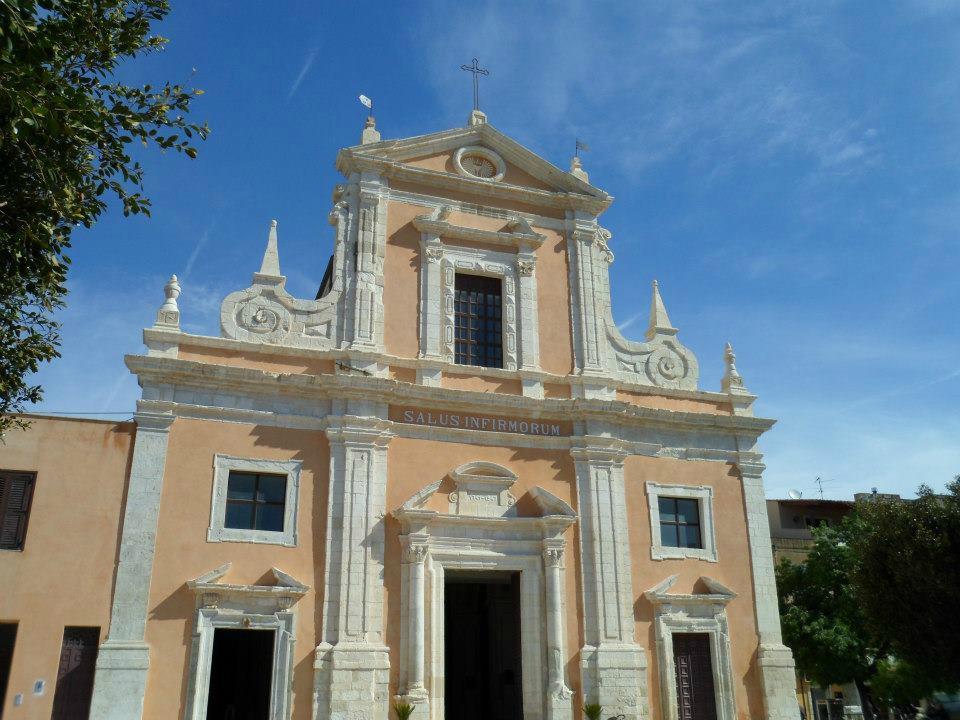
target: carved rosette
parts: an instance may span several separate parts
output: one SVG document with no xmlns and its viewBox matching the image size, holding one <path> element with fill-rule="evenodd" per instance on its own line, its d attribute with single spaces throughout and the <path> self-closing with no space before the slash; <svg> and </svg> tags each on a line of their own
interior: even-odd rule
<svg viewBox="0 0 960 720">
<path fill-rule="evenodd" d="M 669 386 L 680 381 L 688 373 L 684 357 L 669 346 L 661 345 L 648 355 L 645 363 L 647 375 L 655 385 Z"/>
<path fill-rule="evenodd" d="M 242 305 L 238 306 L 236 316 L 238 325 L 251 333 L 261 336 L 268 342 L 280 342 L 289 331 L 291 323 L 290 313 L 280 304 L 272 301 L 264 296 L 259 296 Z"/>
</svg>

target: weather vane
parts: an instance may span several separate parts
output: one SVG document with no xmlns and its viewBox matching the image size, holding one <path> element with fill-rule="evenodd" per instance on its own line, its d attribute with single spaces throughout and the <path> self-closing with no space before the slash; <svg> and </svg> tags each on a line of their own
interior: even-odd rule
<svg viewBox="0 0 960 720">
<path fill-rule="evenodd" d="M 478 58 L 472 58 L 472 65 L 462 65 L 461 70 L 467 71 L 473 73 L 473 110 L 479 110 L 479 75 L 489 76 L 489 72 L 487 69 L 479 68 Z"/>
</svg>

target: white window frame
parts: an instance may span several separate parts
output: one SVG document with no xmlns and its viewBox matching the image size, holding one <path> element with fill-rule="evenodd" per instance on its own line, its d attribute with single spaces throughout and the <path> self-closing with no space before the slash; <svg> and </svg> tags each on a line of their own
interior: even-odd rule
<svg viewBox="0 0 960 720">
<path fill-rule="evenodd" d="M 302 462 L 297 460 L 284 461 L 246 458 L 215 453 L 210 522 L 207 538 L 208 542 L 242 542 L 262 544 L 273 544 L 294 548 L 297 544 L 298 502 Z M 287 477 L 284 510 L 283 531 L 230 528 L 225 527 L 225 518 L 229 475 L 231 471 L 283 475 Z"/>
<path fill-rule="evenodd" d="M 646 489 L 648 497 L 651 533 L 651 557 L 655 560 L 682 559 L 696 559 L 712 562 L 718 561 L 714 527 L 713 502 L 713 487 L 701 485 L 697 486 L 646 482 Z M 659 497 L 667 497 L 687 499 L 693 499 L 698 502 L 702 548 L 671 547 L 661 544 L 661 528 L 658 503 Z"/>
</svg>

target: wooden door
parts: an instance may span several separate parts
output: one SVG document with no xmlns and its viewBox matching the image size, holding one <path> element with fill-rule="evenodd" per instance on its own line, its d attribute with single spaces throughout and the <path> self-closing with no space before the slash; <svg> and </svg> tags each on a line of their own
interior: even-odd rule
<svg viewBox="0 0 960 720">
<path fill-rule="evenodd" d="M 678 720 L 716 720 L 716 701 L 709 638 L 708 634 L 696 633 L 676 633 L 672 636 L 673 644 L 677 694 Z"/>
<path fill-rule="evenodd" d="M 64 632 L 51 720 L 88 720 L 92 694 L 96 661 L 100 631 L 100 627 L 65 627 Z"/>
</svg>

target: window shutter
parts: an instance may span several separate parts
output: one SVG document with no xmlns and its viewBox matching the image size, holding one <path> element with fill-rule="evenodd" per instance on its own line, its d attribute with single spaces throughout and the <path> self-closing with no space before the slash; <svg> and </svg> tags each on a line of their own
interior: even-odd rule
<svg viewBox="0 0 960 720">
<path fill-rule="evenodd" d="M 23 548 L 34 481 L 34 476 L 30 474 L 16 473 L 0 473 L 0 549 L 19 550 Z"/>
</svg>

